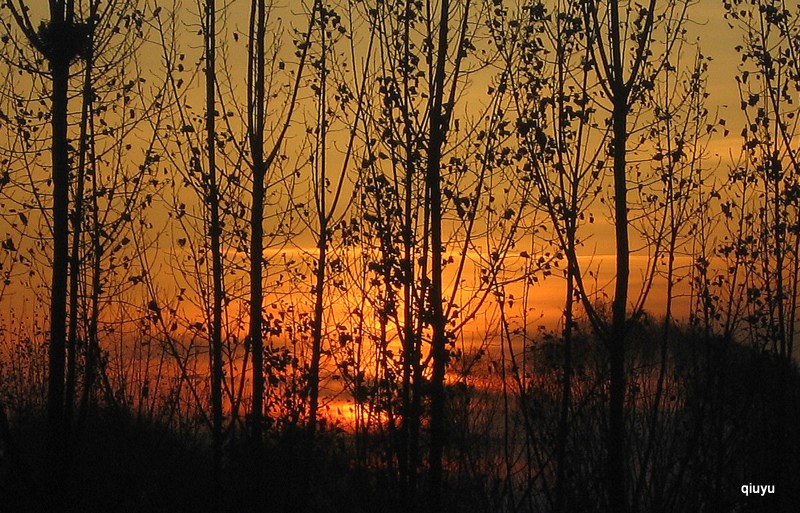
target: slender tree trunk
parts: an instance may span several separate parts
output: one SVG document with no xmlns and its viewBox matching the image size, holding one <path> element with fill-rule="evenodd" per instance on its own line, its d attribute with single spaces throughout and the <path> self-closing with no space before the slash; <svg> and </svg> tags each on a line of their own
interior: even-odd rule
<svg viewBox="0 0 800 513">
<path fill-rule="evenodd" d="M 449 0 L 443 0 L 441 4 L 441 17 L 438 23 L 439 35 L 435 73 L 433 80 L 432 102 L 430 114 L 431 123 L 426 178 L 429 196 L 430 214 L 431 259 L 430 304 L 432 320 L 432 342 L 433 370 L 431 386 L 431 403 L 430 426 L 431 432 L 429 509 L 433 512 L 441 511 L 441 495 L 443 476 L 442 459 L 446 441 L 445 416 L 445 375 L 448 358 L 446 324 L 443 307 L 442 250 L 442 210 L 441 171 L 442 149 L 446 135 L 443 111 L 443 102 L 448 42 Z"/>
<path fill-rule="evenodd" d="M 315 159 L 315 163 L 319 166 L 317 207 L 319 223 L 319 233 L 317 243 L 317 263 L 315 273 L 313 325 L 312 330 L 312 350 L 309 373 L 309 414 L 308 427 L 309 435 L 313 437 L 316 431 L 318 422 L 320 371 L 320 362 L 322 349 L 324 301 L 324 285 L 326 277 L 327 254 L 328 248 L 328 233 L 326 209 L 326 195 L 325 186 L 327 179 L 326 174 L 325 143 L 326 135 L 325 96 L 325 79 L 323 75 L 320 96 L 320 143 L 319 152 Z M 323 56 L 322 74 L 325 74 L 324 63 L 325 42 L 323 38 L 322 48 Z"/>
<path fill-rule="evenodd" d="M 627 212 L 624 150 L 615 149 L 614 175 L 615 179 L 615 195 L 616 273 L 616 283 L 614 300 L 612 306 L 612 325 L 609 343 L 610 363 L 610 400 L 608 454 L 609 476 L 609 498 L 611 511 L 623 513 L 627 511 L 627 501 L 625 487 L 625 432 L 624 409 L 626 376 L 625 375 L 626 321 L 627 289 L 629 278 L 629 253 L 627 225 Z M 615 145 L 626 144 L 625 122 L 626 116 L 624 110 L 628 107 L 624 106 L 614 112 Z"/>
<path fill-rule="evenodd" d="M 317 263 L 315 273 L 313 325 L 312 330 L 312 350 L 309 373 L 309 385 L 310 389 L 308 430 L 311 437 L 316 433 L 318 421 L 320 372 L 323 333 L 324 289 L 326 274 L 328 243 L 328 221 L 326 197 L 327 178 L 327 135 L 328 131 L 327 102 L 327 60 L 326 17 L 324 9 L 320 9 L 321 56 L 319 69 L 320 75 L 320 83 L 317 124 L 318 123 L 314 162 L 316 178 L 316 205 L 319 228 L 317 243 Z"/>
<path fill-rule="evenodd" d="M 98 339 L 98 331 L 101 285 L 102 246 L 97 201 L 96 181 L 93 181 L 92 194 L 92 213 L 94 230 L 92 236 L 92 275 L 90 305 L 90 316 L 88 322 L 86 337 L 86 360 L 84 368 L 84 383 L 77 422 L 80 427 L 87 417 L 89 409 L 93 400 L 92 395 L 95 380 L 98 372 L 98 362 L 100 358 L 100 347 Z M 114 397 L 107 377 L 101 368 L 99 371 L 104 379 L 108 398 L 113 401 Z M 113 407 L 117 405 L 112 402 Z"/>
<path fill-rule="evenodd" d="M 215 0 L 206 0 L 205 10 L 205 42 L 206 64 L 205 76 L 206 94 L 206 141 L 208 164 L 208 201 L 210 212 L 210 241 L 212 257 L 213 300 L 211 326 L 211 387 L 213 466 L 212 470 L 215 493 L 215 507 L 219 511 L 221 496 L 222 436 L 223 413 L 222 408 L 222 383 L 223 373 L 222 350 L 222 310 L 223 296 L 220 200 L 215 154 L 215 94 L 216 14 Z"/>
<path fill-rule="evenodd" d="M 60 508 L 63 498 L 62 493 L 65 468 L 64 411 L 65 389 L 65 366 L 67 315 L 67 295 L 69 256 L 68 233 L 69 180 L 68 111 L 68 90 L 70 55 L 53 52 L 50 57 L 50 67 L 52 82 L 52 151 L 53 213 L 53 268 L 51 288 L 49 366 L 47 411 L 49 450 L 52 467 L 51 477 L 52 507 Z M 51 29 L 55 34 L 57 26 L 65 33 L 64 27 L 73 22 L 70 15 L 66 20 L 63 5 L 55 8 L 51 5 Z M 55 37 L 54 44 L 67 44 Z"/>
<path fill-rule="evenodd" d="M 314 312 L 312 350 L 309 373 L 310 388 L 308 429 L 311 436 L 315 434 L 318 422 L 320 367 L 322 345 L 323 307 L 323 290 L 325 278 L 325 268 L 327 260 L 327 250 L 328 243 L 326 234 L 327 230 L 326 222 L 322 222 L 320 228 L 320 234 L 317 245 L 318 256 L 315 274 L 316 283 L 314 289 Z"/>
<path fill-rule="evenodd" d="M 629 109 L 629 92 L 623 78 L 623 58 L 622 51 L 623 41 L 620 32 L 619 6 L 617 0 L 610 0 L 609 7 L 611 12 L 610 41 L 612 55 L 611 86 L 612 91 L 613 155 L 614 199 L 616 259 L 616 280 L 612 311 L 612 324 L 609 345 L 610 368 L 609 431 L 608 438 L 608 490 L 610 512 L 625 513 L 629 510 L 626 492 L 625 435 L 625 414 L 624 409 L 626 382 L 625 365 L 627 302 L 630 268 L 627 189 L 627 120 Z"/>
<path fill-rule="evenodd" d="M 566 470 L 567 464 L 566 459 L 569 430 L 569 417 L 571 405 L 572 377 L 572 349 L 574 290 L 573 266 L 568 262 L 566 298 L 563 337 L 564 350 L 563 361 L 561 405 L 557 436 L 556 459 L 556 504 L 555 511 L 559 513 L 565 511 L 566 497 Z M 569 229 L 570 245 L 574 239 L 574 231 L 571 225 Z M 571 218 L 567 223 L 574 224 Z"/>
<path fill-rule="evenodd" d="M 419 368 L 419 356 L 417 336 L 414 327 L 414 284 L 415 268 L 413 251 L 414 237 L 412 205 L 413 165 L 411 160 L 412 151 L 410 137 L 407 143 L 407 159 L 405 175 L 404 221 L 403 238 L 403 261 L 405 276 L 403 285 L 404 325 L 403 342 L 402 407 L 401 441 L 399 454 L 400 488 L 401 500 L 406 510 L 411 508 L 416 494 L 417 446 L 419 419 L 419 411 L 413 398 L 415 369 Z"/>
<path fill-rule="evenodd" d="M 253 183 L 251 192 L 250 245 L 250 267 L 249 271 L 250 303 L 248 336 L 253 358 L 252 377 L 252 405 L 250 419 L 251 463 L 250 474 L 251 486 L 250 490 L 254 508 L 258 510 L 264 509 L 267 497 L 262 480 L 263 401 L 265 392 L 264 365 L 263 315 L 263 235 L 266 164 L 264 160 L 265 99 L 265 63 L 266 7 L 264 0 L 253 0 L 251 4 L 250 21 L 250 32 L 248 44 L 248 132 L 251 150 Z"/>
<path fill-rule="evenodd" d="M 404 145 L 405 149 L 404 188 L 403 260 L 405 269 L 405 279 L 403 284 L 404 306 L 404 335 L 402 393 L 402 419 L 401 446 L 399 467 L 401 482 L 401 499 L 405 508 L 410 509 L 415 507 L 417 491 L 418 444 L 421 409 L 421 396 L 419 389 L 421 380 L 420 349 L 421 338 L 415 326 L 414 304 L 416 293 L 416 281 L 415 249 L 416 237 L 414 207 L 414 177 L 418 163 L 415 154 L 415 138 L 408 113 L 410 102 L 410 78 L 407 71 L 403 76 L 404 114 Z M 403 24 L 404 36 L 403 41 L 404 61 L 411 58 L 411 36 L 410 32 L 411 2 L 406 2 Z M 419 305 L 418 312 L 422 312 L 423 305 Z"/>
<path fill-rule="evenodd" d="M 72 418 L 76 390 L 77 372 L 78 306 L 80 283 L 80 248 L 82 241 L 82 233 L 84 214 L 84 197 L 87 160 L 89 152 L 88 129 L 88 120 L 91 115 L 92 95 L 92 61 L 91 48 L 89 48 L 85 57 L 85 70 L 82 97 L 82 108 L 80 122 L 79 151 L 73 214 L 71 218 L 72 224 L 72 238 L 70 274 L 69 279 L 69 323 L 67 345 L 67 368 L 65 414 L 65 426 L 67 430 L 71 429 Z M 87 365 L 88 363 L 88 348 L 87 350 Z"/>
<path fill-rule="evenodd" d="M 264 121 L 265 87 L 264 83 L 265 67 L 264 45 L 265 41 L 266 8 L 264 0 L 253 0 L 251 7 L 251 32 L 249 44 L 249 80 L 248 95 L 249 132 L 253 170 L 253 183 L 250 227 L 251 231 L 250 250 L 250 304 L 249 337 L 253 355 L 252 388 L 251 436 L 257 451 L 262 437 L 264 381 L 263 366 L 262 310 L 263 302 L 263 228 L 266 166 L 264 160 Z"/>
<path fill-rule="evenodd" d="M 92 251 L 90 298 L 90 312 L 86 330 L 86 361 L 84 367 L 84 381 L 77 423 L 79 427 L 83 425 L 93 401 L 92 393 L 96 377 L 100 375 L 105 392 L 106 399 L 113 407 L 117 406 L 116 400 L 105 370 L 99 367 L 101 353 L 98 337 L 98 328 L 100 304 L 103 248 L 102 243 L 102 229 L 98 204 L 99 190 L 95 172 L 96 154 L 94 143 L 94 137 L 95 131 L 93 117 L 88 116 L 88 145 L 87 149 L 93 172 L 89 210 L 91 214 L 91 223 L 92 229 L 90 238 Z"/>
<path fill-rule="evenodd" d="M 572 356 L 576 273 L 580 272 L 568 257 L 567 262 L 563 339 L 564 349 L 562 373 L 562 387 L 560 413 L 557 435 L 556 460 L 555 511 L 560 513 L 568 510 L 567 505 L 567 448 L 570 428 L 569 423 L 572 398 L 572 387 L 573 365 Z M 565 172 L 558 173 L 559 188 L 564 196 L 563 202 L 570 205 L 564 220 L 566 236 L 567 255 L 575 254 L 577 234 L 577 218 L 579 206 L 579 178 L 574 172 L 570 176 Z M 559 119 L 566 119 L 564 102 L 567 89 L 565 82 L 567 74 L 564 59 L 559 59 L 557 63 L 557 102 Z M 559 147 L 567 145 L 569 138 L 566 134 L 563 126 L 559 125 L 556 133 Z M 560 36 L 556 42 L 558 55 L 567 55 L 566 42 Z M 560 169 L 567 169 L 563 152 L 558 152 L 558 158 Z M 557 34 L 564 34 L 564 28 L 559 20 Z"/>
<path fill-rule="evenodd" d="M 265 51 L 268 3 L 264 0 L 252 0 L 251 5 L 248 51 L 248 134 L 251 148 L 253 183 L 250 227 L 251 231 L 250 252 L 250 316 L 248 334 L 252 348 L 253 360 L 251 437 L 255 441 L 260 441 L 263 434 L 263 397 L 265 390 L 263 370 L 263 321 L 262 316 L 263 300 L 263 249 L 263 230 L 267 171 L 275 160 L 291 123 L 303 74 L 311 34 L 316 14 L 320 9 L 320 0 L 315 0 L 309 18 L 309 25 L 302 48 L 287 113 L 281 129 L 269 153 L 265 155 L 264 137 L 266 126 L 266 109 L 267 97 L 265 83 L 266 70 Z"/>
</svg>

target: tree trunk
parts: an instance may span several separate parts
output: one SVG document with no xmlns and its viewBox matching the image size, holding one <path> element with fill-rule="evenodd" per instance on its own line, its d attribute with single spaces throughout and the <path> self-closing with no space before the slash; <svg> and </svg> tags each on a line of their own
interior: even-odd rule
<svg viewBox="0 0 800 513">
<path fill-rule="evenodd" d="M 80 282 L 80 251 L 84 214 L 84 195 L 87 158 L 89 153 L 88 126 L 92 103 L 92 54 L 85 56 L 85 70 L 82 97 L 77 173 L 76 180 L 76 190 L 74 198 L 74 208 L 72 218 L 72 236 L 71 259 L 69 282 L 69 323 L 67 345 L 67 368 L 65 414 L 65 426 L 67 430 L 71 429 L 76 389 L 77 373 L 78 305 Z M 88 344 L 86 361 L 88 366 Z"/>
<path fill-rule="evenodd" d="M 249 46 L 249 72 L 248 103 L 249 125 L 248 129 L 252 156 L 253 183 L 250 227 L 251 231 L 250 250 L 250 304 L 249 337 L 253 356 L 252 387 L 251 436 L 253 442 L 259 447 L 262 438 L 264 382 L 263 365 L 262 312 L 263 302 L 263 226 L 266 166 L 264 160 L 264 114 L 265 94 L 264 79 L 265 69 L 264 54 L 265 32 L 265 0 L 253 0 L 251 7 L 251 32 Z"/>
<path fill-rule="evenodd" d="M 446 321 L 443 308 L 442 249 L 442 212 L 441 169 L 442 149 L 445 138 L 445 122 L 443 112 L 443 101 L 448 41 L 449 1 L 443 0 L 441 6 L 441 16 L 439 22 L 439 36 L 435 74 L 433 78 L 433 93 L 430 115 L 431 122 L 426 178 L 429 197 L 430 212 L 431 276 L 429 299 L 432 319 L 432 342 L 433 370 L 431 388 L 431 402 L 430 425 L 431 432 L 429 509 L 433 512 L 441 511 L 441 493 L 443 477 L 442 459 L 446 441 L 445 416 L 445 374 L 449 353 L 447 349 Z"/>
<path fill-rule="evenodd" d="M 52 85 L 52 152 L 53 212 L 53 268 L 51 288 L 49 366 L 47 410 L 49 451 L 52 468 L 51 477 L 52 507 L 59 509 L 62 503 L 63 475 L 65 468 L 64 414 L 67 295 L 69 257 L 68 234 L 69 177 L 68 132 L 68 102 L 69 56 L 54 54 L 50 62 Z M 53 11 L 51 25 L 65 25 L 63 13 Z"/>
<path fill-rule="evenodd" d="M 215 155 L 215 74 L 216 32 L 215 22 L 216 14 L 215 0 L 206 0 L 205 11 L 205 42 L 206 64 L 205 76 L 206 94 L 206 141 L 208 164 L 208 200 L 210 212 L 210 240 L 212 259 L 213 298 L 211 326 L 211 387 L 213 466 L 212 470 L 213 484 L 215 492 L 215 508 L 219 510 L 221 497 L 222 435 L 223 412 L 222 407 L 222 385 L 223 373 L 222 350 L 222 313 L 223 293 L 221 241 L 220 200 Z"/>
<path fill-rule="evenodd" d="M 313 438 L 317 428 L 319 403 L 320 363 L 322 350 L 324 301 L 324 287 L 326 276 L 328 241 L 328 220 L 326 199 L 327 175 L 327 131 L 328 127 L 327 108 L 327 59 L 326 20 L 325 10 L 320 8 L 321 50 L 319 71 L 320 75 L 320 82 L 317 125 L 317 140 L 314 153 L 314 163 L 316 178 L 316 207 L 319 226 L 319 233 L 317 241 L 317 263 L 315 272 L 314 303 L 312 334 L 312 350 L 309 373 L 309 387 L 310 391 L 308 429 L 309 435 Z M 316 15 L 312 12 L 312 19 Z"/>
<path fill-rule="evenodd" d="M 629 253 L 626 160 L 628 100 L 628 89 L 622 78 L 623 62 L 621 36 L 619 32 L 619 6 L 615 0 L 610 1 L 611 16 L 610 39 L 612 55 L 613 76 L 611 86 L 613 94 L 613 144 L 614 210 L 616 257 L 616 280 L 612 311 L 612 323 L 610 337 L 608 342 L 610 362 L 610 383 L 608 453 L 608 478 L 609 510 L 618 513 L 626 513 L 628 509 L 625 483 L 626 479 L 625 456 L 625 417 L 624 410 L 626 379 L 625 366 L 627 299 L 630 269 L 630 257 Z"/>
</svg>

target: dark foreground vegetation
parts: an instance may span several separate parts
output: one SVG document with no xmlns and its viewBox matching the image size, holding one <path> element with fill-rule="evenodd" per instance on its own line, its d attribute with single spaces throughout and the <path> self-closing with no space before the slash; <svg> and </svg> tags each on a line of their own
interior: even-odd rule
<svg viewBox="0 0 800 513">
<path fill-rule="evenodd" d="M 695 331 L 673 326 L 669 341 L 664 347 L 662 325 L 645 323 L 633 330 L 627 367 L 630 377 L 626 400 L 631 499 L 636 512 L 736 511 L 759 512 L 791 511 L 800 499 L 800 376 L 795 366 L 764 352 L 718 338 L 707 340 Z M 96 512 L 136 511 L 191 512 L 217 511 L 334 512 L 410 511 L 398 502 L 397 431 L 354 432 L 324 421 L 313 440 L 305 427 L 286 419 L 272 418 L 262 446 L 255 450 L 242 431 L 227 432 L 219 488 L 210 480 L 213 457 L 209 431 L 196 419 L 168 420 L 167 412 L 141 413 L 99 402 L 70 436 L 66 478 L 61 484 L 67 511 Z M 559 425 L 564 363 L 564 341 L 547 336 L 527 348 L 527 371 L 506 368 L 506 387 L 496 381 L 465 379 L 449 386 L 442 512 L 545 511 L 609 511 L 605 502 L 606 458 L 602 448 L 607 435 L 605 357 L 593 337 L 577 335 L 572 348 L 572 402 L 569 426 Z M 42 442 L 47 437 L 42 404 L 30 396 L 6 401 L 0 444 L 0 508 L 4 511 L 48 511 L 48 458 Z M 746 496 L 740 489 L 747 484 L 774 486 L 774 493 Z M 424 494 L 427 484 L 423 473 L 418 493 Z M 421 434 L 423 445 L 431 436 L 426 427 Z M 3 397 L 9 400 L 8 389 L 0 389 Z M 424 504 L 423 495 L 413 502 Z"/>
</svg>

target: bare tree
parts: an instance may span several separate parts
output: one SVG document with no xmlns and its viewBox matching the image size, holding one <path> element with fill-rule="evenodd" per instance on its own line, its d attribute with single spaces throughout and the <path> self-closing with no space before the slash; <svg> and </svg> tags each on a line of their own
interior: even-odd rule
<svg viewBox="0 0 800 513">
<path fill-rule="evenodd" d="M 796 93 L 800 90 L 800 9 L 779 0 L 734 1 L 724 2 L 728 21 L 741 35 L 741 43 L 735 47 L 741 58 L 736 78 L 740 99 L 740 109 L 745 118 L 741 159 L 731 169 L 730 182 L 739 193 L 727 198 L 722 211 L 732 228 L 717 250 L 727 264 L 727 274 L 722 281 L 728 284 L 725 333 L 729 337 L 744 336 L 753 344 L 776 355 L 781 362 L 793 362 L 798 324 L 798 294 L 800 290 L 800 180 L 800 154 L 795 141 L 800 131 Z M 773 446 L 776 456 L 772 478 L 780 484 L 790 472 L 785 450 L 788 445 L 790 367 L 780 367 L 776 422 L 778 427 Z M 790 505 L 782 500 L 783 509 Z"/>
<path fill-rule="evenodd" d="M 375 53 L 381 66 L 376 85 L 379 100 L 368 111 L 360 187 L 365 211 L 361 225 L 373 247 L 366 264 L 380 297 L 372 303 L 379 326 L 375 333 L 377 361 L 376 369 L 384 368 L 387 375 L 397 377 L 398 430 L 388 424 L 389 434 L 395 438 L 401 500 L 410 509 L 419 501 L 421 453 L 426 415 L 429 439 L 426 505 L 434 511 L 442 506 L 443 460 L 448 443 L 447 366 L 458 354 L 457 343 L 466 324 L 485 306 L 486 298 L 496 290 L 498 273 L 515 241 L 515 233 L 524 209 L 513 203 L 526 204 L 525 188 L 503 187 L 500 171 L 511 167 L 509 149 L 502 145 L 511 134 L 495 89 L 476 105 L 467 107 L 461 96 L 471 77 L 488 70 L 493 57 L 480 55 L 475 45 L 483 38 L 488 6 L 480 2 L 405 3 L 398 5 L 377 5 L 366 12 L 377 33 Z M 493 186 L 502 187 L 508 197 L 494 204 Z M 394 340 L 401 349 L 396 361 L 392 362 Z"/>
<path fill-rule="evenodd" d="M 518 129 L 531 177 L 540 192 L 541 204 L 554 228 L 551 242 L 566 263 L 567 319 L 564 328 L 565 353 L 561 399 L 561 423 L 557 454 L 556 507 L 565 508 L 563 485 L 565 430 L 570 402 L 570 342 L 573 326 L 572 300 L 578 299 L 594 332 L 608 350 L 609 392 L 606 431 L 607 466 L 606 485 L 609 510 L 624 512 L 630 508 L 630 491 L 625 487 L 629 477 L 626 403 L 627 399 L 626 341 L 631 323 L 640 317 L 649 288 L 647 279 L 638 297 L 630 295 L 631 255 L 637 251 L 630 231 L 652 214 L 652 194 L 629 198 L 630 191 L 651 190 L 643 165 L 652 140 L 653 119 L 659 117 L 653 105 L 653 89 L 673 68 L 679 58 L 687 2 L 636 4 L 613 0 L 601 2 L 584 2 L 575 7 L 558 4 L 552 7 L 540 2 L 523 3 L 519 11 L 525 22 L 498 23 L 495 38 L 512 70 L 512 89 L 518 98 Z M 610 181 L 609 203 L 615 244 L 614 276 L 609 319 L 598 308 L 577 254 L 587 235 L 578 236 L 594 218 L 589 208 L 603 190 L 606 178 Z M 647 232 L 654 240 L 647 269 L 656 264 L 653 255 L 663 250 L 664 226 Z"/>
<path fill-rule="evenodd" d="M 51 289 L 48 397 L 48 416 L 49 448 L 56 475 L 60 475 L 63 468 L 63 443 L 64 391 L 67 314 L 67 284 L 69 268 L 68 224 L 69 214 L 69 179 L 68 90 L 71 64 L 84 50 L 88 35 L 85 24 L 76 18 L 73 2 L 64 0 L 50 2 L 49 19 L 37 28 L 29 16 L 29 7 L 24 3 L 10 2 L 6 4 L 28 44 L 40 52 L 47 62 L 51 83 L 52 121 L 52 145 L 51 149 L 53 194 L 52 214 L 53 242 L 53 268 Z M 53 505 L 57 507 L 60 502 L 57 490 L 53 489 L 55 496 Z M 56 487 L 60 476 L 52 480 Z"/>
</svg>

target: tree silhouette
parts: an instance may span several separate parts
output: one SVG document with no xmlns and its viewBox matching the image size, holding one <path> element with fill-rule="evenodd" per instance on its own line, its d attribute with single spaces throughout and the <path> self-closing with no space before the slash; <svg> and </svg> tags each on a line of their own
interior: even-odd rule
<svg viewBox="0 0 800 513">
<path fill-rule="evenodd" d="M 739 156 L 729 165 L 722 153 L 732 121 L 717 118 L 714 61 L 692 41 L 689 0 L 359 1 L 311 0 L 293 8 L 264 0 L 228 4 L 207 0 L 189 6 L 70 0 L 7 1 L 0 17 L 0 176 L 0 365 L 0 507 L 12 510 L 193 510 L 590 511 L 790 510 L 796 499 L 800 380 L 794 358 L 800 276 L 800 245 L 796 91 L 800 89 L 800 12 L 779 0 L 725 0 L 725 20 L 741 39 L 736 79 L 743 127 Z M 741 479 L 777 483 L 775 497 L 745 497 Z"/>
</svg>

